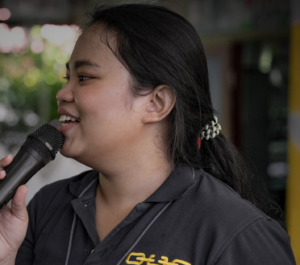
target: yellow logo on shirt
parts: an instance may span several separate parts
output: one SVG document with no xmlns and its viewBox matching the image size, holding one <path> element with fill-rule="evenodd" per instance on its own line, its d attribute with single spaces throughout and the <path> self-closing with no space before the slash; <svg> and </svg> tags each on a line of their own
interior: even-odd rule
<svg viewBox="0 0 300 265">
<path fill-rule="evenodd" d="M 179 259 L 175 259 L 171 262 L 168 257 L 164 256 L 162 256 L 160 260 L 156 261 L 159 263 L 152 263 L 155 262 L 155 255 L 153 254 L 151 254 L 147 259 L 146 256 L 144 253 L 140 253 L 132 252 L 127 256 L 126 261 L 127 264 L 142 265 L 142 264 L 149 265 L 160 265 L 158 264 L 167 265 L 191 265 L 191 264 L 185 261 Z"/>
</svg>

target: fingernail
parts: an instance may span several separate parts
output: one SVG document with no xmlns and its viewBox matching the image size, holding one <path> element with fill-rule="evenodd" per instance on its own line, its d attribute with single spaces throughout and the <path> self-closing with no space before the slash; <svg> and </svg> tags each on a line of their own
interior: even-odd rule
<svg viewBox="0 0 300 265">
<path fill-rule="evenodd" d="M 1 170 L 0 173 L 0 177 L 5 177 L 6 173 L 4 170 Z"/>
<path fill-rule="evenodd" d="M 8 154 L 4 159 L 5 159 L 12 154 Z"/>
</svg>

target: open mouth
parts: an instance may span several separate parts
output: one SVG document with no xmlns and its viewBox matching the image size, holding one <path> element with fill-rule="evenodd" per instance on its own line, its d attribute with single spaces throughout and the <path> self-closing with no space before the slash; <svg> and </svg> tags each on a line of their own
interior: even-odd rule
<svg viewBox="0 0 300 265">
<path fill-rule="evenodd" d="M 75 118 L 65 115 L 61 115 L 63 116 L 60 116 L 59 120 L 62 124 L 60 125 L 64 126 L 69 125 L 73 123 L 79 123 L 80 121 L 80 119 Z"/>
</svg>

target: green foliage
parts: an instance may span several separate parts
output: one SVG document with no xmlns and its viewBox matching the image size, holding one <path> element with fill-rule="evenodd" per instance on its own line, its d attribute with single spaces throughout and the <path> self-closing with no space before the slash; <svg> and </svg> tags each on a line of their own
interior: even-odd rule
<svg viewBox="0 0 300 265">
<path fill-rule="evenodd" d="M 15 53 L 0 53 L 0 140 L 4 133 L 11 132 L 26 132 L 45 123 L 58 118 L 56 98 L 56 94 L 60 88 L 64 85 L 65 65 L 69 59 L 69 55 L 64 51 L 63 47 L 56 46 L 41 36 L 41 26 L 35 26 L 30 29 L 28 45 L 25 50 L 22 50 L 19 54 Z M 34 53 L 30 45 L 36 40 L 44 45 L 42 53 Z M 25 116 L 29 113 L 34 113 L 36 122 L 28 122 Z M 14 147 L 8 144 L 9 148 Z M 2 144 L 7 146 L 7 142 Z"/>
</svg>

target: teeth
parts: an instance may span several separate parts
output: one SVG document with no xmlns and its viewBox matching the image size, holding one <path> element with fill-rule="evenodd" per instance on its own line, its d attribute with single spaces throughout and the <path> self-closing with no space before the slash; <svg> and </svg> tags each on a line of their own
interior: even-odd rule
<svg viewBox="0 0 300 265">
<path fill-rule="evenodd" d="M 68 121 L 77 121 L 75 120 L 80 121 L 80 119 L 76 119 L 72 117 L 65 115 L 61 115 L 59 119 L 59 121 L 63 122 Z"/>
</svg>

